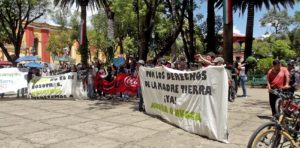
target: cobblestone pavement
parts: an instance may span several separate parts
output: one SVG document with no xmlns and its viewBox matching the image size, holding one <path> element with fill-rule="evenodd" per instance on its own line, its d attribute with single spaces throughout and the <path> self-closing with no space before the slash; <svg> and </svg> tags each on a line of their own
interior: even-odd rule
<svg viewBox="0 0 300 148">
<path fill-rule="evenodd" d="M 229 132 L 229 144 L 226 144 L 211 140 L 204 137 L 186 132 L 159 119 L 137 111 L 137 101 L 135 100 L 128 102 L 107 100 L 103 101 L 77 100 L 24 100 L 9 98 L 0 100 L 0 148 L 33 148 L 37 147 L 58 148 L 98 148 L 123 147 L 127 148 L 156 147 L 161 148 L 168 147 L 172 148 L 177 147 L 182 147 L 187 148 L 191 147 L 200 148 L 226 147 L 230 148 L 239 147 L 245 147 L 253 131 L 261 124 L 268 121 L 266 118 L 271 114 L 268 102 L 267 89 L 248 89 L 249 98 L 237 98 L 234 103 L 229 103 L 229 116 L 228 120 Z"/>
</svg>

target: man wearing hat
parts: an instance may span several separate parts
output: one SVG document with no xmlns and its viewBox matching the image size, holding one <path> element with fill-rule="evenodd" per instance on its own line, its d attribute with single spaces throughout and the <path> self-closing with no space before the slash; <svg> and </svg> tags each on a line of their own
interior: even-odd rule
<svg viewBox="0 0 300 148">
<path fill-rule="evenodd" d="M 215 66 L 219 66 L 224 65 L 224 61 L 225 62 L 223 58 L 222 57 L 218 57 L 214 59 L 213 62 Z"/>
<path fill-rule="evenodd" d="M 144 60 L 139 60 L 137 63 L 136 71 L 137 81 L 137 86 L 138 90 L 137 95 L 139 98 L 140 99 L 139 104 L 139 110 L 140 112 L 145 111 L 143 107 L 144 102 L 143 101 L 142 91 L 141 88 L 139 74 L 139 70 L 140 66 L 144 66 L 145 64 Z"/>
</svg>

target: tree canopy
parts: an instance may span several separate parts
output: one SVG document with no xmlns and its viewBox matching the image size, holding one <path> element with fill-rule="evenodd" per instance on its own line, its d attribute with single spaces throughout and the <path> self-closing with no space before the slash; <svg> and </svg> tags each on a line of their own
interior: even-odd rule
<svg viewBox="0 0 300 148">
<path fill-rule="evenodd" d="M 8 49 L 4 46 L 6 40 L 12 43 L 14 47 L 14 57 L 17 58 L 19 57 L 21 48 L 21 45 L 25 29 L 29 24 L 44 15 L 47 10 L 50 1 L 44 0 L 1 0 L 0 3 L 0 20 L 1 31 L 3 36 L 0 39 L 0 46 L 3 52 L 9 61 L 13 62 L 14 64 L 15 59 L 8 53 Z"/>
<path fill-rule="evenodd" d="M 293 18 L 289 16 L 287 10 L 282 11 L 278 11 L 275 9 L 271 9 L 273 10 L 268 11 L 260 20 L 261 25 L 265 27 L 269 25 L 270 26 L 274 28 L 274 33 L 280 33 L 288 31 L 288 26 L 292 24 L 293 22 Z"/>
</svg>

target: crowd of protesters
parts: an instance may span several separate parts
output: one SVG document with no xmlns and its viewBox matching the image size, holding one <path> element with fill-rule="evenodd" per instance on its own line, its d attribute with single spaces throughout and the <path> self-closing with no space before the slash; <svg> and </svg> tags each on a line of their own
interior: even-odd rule
<svg viewBox="0 0 300 148">
<path fill-rule="evenodd" d="M 140 66 L 151 67 L 165 66 L 166 67 L 183 71 L 197 70 L 205 67 L 212 66 L 225 66 L 226 71 L 228 76 L 228 83 L 230 88 L 229 97 L 234 98 L 229 101 L 233 101 L 236 96 L 239 85 L 242 89 L 242 93 L 241 97 L 247 98 L 246 81 L 247 81 L 246 68 L 247 62 L 242 62 L 240 57 L 236 57 L 236 58 L 233 64 L 228 63 L 220 56 L 216 56 L 214 53 L 210 52 L 204 55 L 199 54 L 195 55 L 195 63 L 188 63 L 186 58 L 183 56 L 179 56 L 175 62 L 170 62 L 163 58 L 161 58 L 155 61 L 151 60 L 145 61 L 132 57 L 123 58 L 122 55 L 119 57 L 124 59 L 124 63 L 118 66 L 113 63 L 106 65 L 102 63 L 96 58 L 90 65 L 77 64 L 77 65 L 72 64 L 68 64 L 68 62 L 60 62 L 57 67 L 49 66 L 46 62 L 43 68 L 33 68 L 27 69 L 28 73 L 26 77 L 28 82 L 35 77 L 42 76 L 48 76 L 67 73 L 70 72 L 78 72 L 78 78 L 82 81 L 84 89 L 87 91 L 87 96 L 91 99 L 100 99 L 105 98 L 109 99 L 113 97 L 119 97 L 125 101 L 129 101 L 129 94 L 123 93 L 115 94 L 115 96 L 108 94 L 103 93 L 99 88 L 98 84 L 96 83 L 99 79 L 108 81 L 109 82 L 113 81 L 117 75 L 121 73 L 138 78 L 138 88 L 136 96 L 140 99 L 139 108 L 140 111 L 143 111 L 143 99 L 140 85 L 139 81 L 138 72 Z M 295 63 L 289 62 L 286 71 L 290 72 L 288 73 L 284 71 L 284 75 L 288 75 L 289 79 L 285 78 L 285 82 L 292 86 L 291 89 L 294 92 L 297 84 L 299 84 L 299 73 L 295 69 Z M 270 82 L 270 80 L 274 74 L 273 74 L 275 70 L 278 74 L 278 67 L 277 70 L 273 67 L 268 74 L 268 87 L 269 89 L 277 87 L 277 84 L 272 84 L 276 82 Z M 24 98 L 25 89 L 20 89 L 22 90 L 18 90 L 17 97 L 20 93 Z M 26 69 L 20 64 L 18 69 Z M 275 60 L 275 65 L 279 63 Z M 270 95 L 270 99 L 275 96 Z M 281 84 L 280 87 L 284 87 Z M 2 97 L 5 94 L 1 94 Z"/>
</svg>

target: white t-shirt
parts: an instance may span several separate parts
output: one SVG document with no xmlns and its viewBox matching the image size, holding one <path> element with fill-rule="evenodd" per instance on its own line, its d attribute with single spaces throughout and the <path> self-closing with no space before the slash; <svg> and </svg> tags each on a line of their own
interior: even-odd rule
<svg viewBox="0 0 300 148">
<path fill-rule="evenodd" d="M 245 68 L 246 67 L 242 66 L 240 71 L 239 76 L 246 76 L 245 72 Z"/>
</svg>

